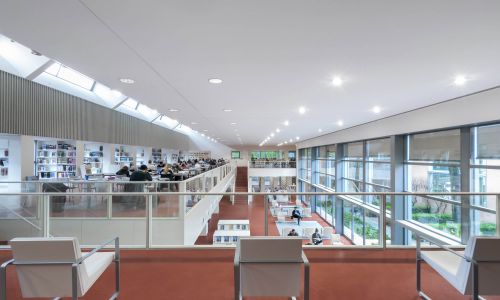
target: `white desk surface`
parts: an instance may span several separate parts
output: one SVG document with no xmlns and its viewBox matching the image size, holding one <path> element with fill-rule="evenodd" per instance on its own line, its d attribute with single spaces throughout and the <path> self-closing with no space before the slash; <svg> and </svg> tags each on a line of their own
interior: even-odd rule
<svg viewBox="0 0 500 300">
<path fill-rule="evenodd" d="M 227 236 L 250 236 L 250 230 L 216 230 L 213 235 L 214 237 L 218 236 L 222 237 Z"/>
<path fill-rule="evenodd" d="M 249 220 L 247 219 L 243 219 L 241 220 L 220 220 L 218 221 L 218 225 L 230 225 L 245 224 L 249 224 Z"/>
</svg>

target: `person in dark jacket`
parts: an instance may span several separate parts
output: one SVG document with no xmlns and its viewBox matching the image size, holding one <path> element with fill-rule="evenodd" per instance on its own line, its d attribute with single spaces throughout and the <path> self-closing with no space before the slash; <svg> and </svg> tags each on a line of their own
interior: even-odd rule
<svg viewBox="0 0 500 300">
<path fill-rule="evenodd" d="M 130 181 L 152 181 L 152 177 L 148 172 L 148 167 L 145 165 L 141 165 L 139 169 L 139 170 L 133 172 L 130 176 Z"/>
<path fill-rule="evenodd" d="M 116 172 L 116 175 L 120 175 L 128 177 L 130 177 L 129 167 L 125 165 L 121 169 Z"/>
<path fill-rule="evenodd" d="M 148 167 L 145 165 L 141 165 L 139 169 L 133 172 L 130 176 L 130 182 L 135 182 L 152 181 L 152 177 L 148 172 Z M 145 196 L 126 196 L 124 203 L 127 208 L 132 208 L 136 209 L 145 207 Z M 144 192 L 144 184 L 134 183 L 127 183 L 125 186 L 125 192 Z"/>
</svg>

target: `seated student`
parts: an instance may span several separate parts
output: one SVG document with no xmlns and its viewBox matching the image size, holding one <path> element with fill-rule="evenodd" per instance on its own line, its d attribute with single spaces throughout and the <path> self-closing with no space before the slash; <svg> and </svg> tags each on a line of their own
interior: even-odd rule
<svg viewBox="0 0 500 300">
<path fill-rule="evenodd" d="M 139 170 L 133 172 L 130 176 L 130 182 L 145 181 L 152 181 L 151 174 L 148 173 L 148 167 L 145 165 L 141 165 Z M 145 208 L 145 200 L 143 196 L 126 196 L 124 203 L 126 207 L 131 208 Z M 144 184 L 138 184 L 128 183 L 125 187 L 125 192 L 144 192 Z"/>
<path fill-rule="evenodd" d="M 148 160 L 148 164 L 147 167 L 149 172 L 156 171 L 156 166 L 157 165 L 153 164 L 152 160 Z"/>
<path fill-rule="evenodd" d="M 130 181 L 152 181 L 152 177 L 151 174 L 148 173 L 148 167 L 145 165 L 141 165 L 139 169 L 139 170 L 133 172 L 130 176 Z"/>
<path fill-rule="evenodd" d="M 174 176 L 174 174 L 170 164 L 167 164 L 162 170 L 160 174 L 161 178 L 168 178 L 169 180 L 173 180 Z"/>
<path fill-rule="evenodd" d="M 121 169 L 116 172 L 116 175 L 120 175 L 128 177 L 130 177 L 129 167 L 125 165 Z"/>
<path fill-rule="evenodd" d="M 312 235 L 312 241 L 314 245 L 318 245 L 322 243 L 322 238 L 320 233 L 319 232 L 318 228 L 316 228 L 314 233 Z"/>
<path fill-rule="evenodd" d="M 295 232 L 295 229 L 292 229 L 288 234 L 288 236 L 299 236 L 296 230 Z"/>
<path fill-rule="evenodd" d="M 301 215 L 300 210 L 299 212 L 298 207 L 295 207 L 293 211 L 292 210 L 292 214 L 291 219 L 294 220 L 292 219 L 296 218 L 298 222 L 298 225 L 300 225 L 300 221 L 303 217 Z"/>
</svg>

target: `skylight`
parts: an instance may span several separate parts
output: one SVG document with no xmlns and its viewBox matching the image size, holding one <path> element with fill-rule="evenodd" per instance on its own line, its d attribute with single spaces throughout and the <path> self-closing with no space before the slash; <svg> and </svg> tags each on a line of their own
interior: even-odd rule
<svg viewBox="0 0 500 300">
<path fill-rule="evenodd" d="M 94 84 L 94 80 L 72 69 L 61 64 L 56 62 L 46 69 L 45 71 L 50 74 L 57 77 L 79 86 L 87 90 L 91 90 Z"/>
<path fill-rule="evenodd" d="M 104 85 L 100 84 L 101 83 L 96 82 L 93 91 L 95 94 L 108 104 L 108 106 L 113 107 L 115 106 L 121 101 L 126 97 L 121 93 L 119 91 L 113 90 Z"/>
<path fill-rule="evenodd" d="M 158 117 L 158 111 L 154 109 L 152 109 L 147 106 L 143 104 L 139 104 L 137 111 L 148 120 L 152 121 L 157 115 Z"/>
</svg>

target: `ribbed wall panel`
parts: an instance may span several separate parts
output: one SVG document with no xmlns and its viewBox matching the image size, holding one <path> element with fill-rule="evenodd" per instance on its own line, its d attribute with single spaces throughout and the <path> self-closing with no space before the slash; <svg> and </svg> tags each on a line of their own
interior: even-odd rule
<svg viewBox="0 0 500 300">
<path fill-rule="evenodd" d="M 57 138 L 120 144 L 159 147 L 187 150 L 189 146 L 189 138 L 182 134 L 90 102 L 0 70 L 0 133 L 5 133 Z"/>
</svg>

